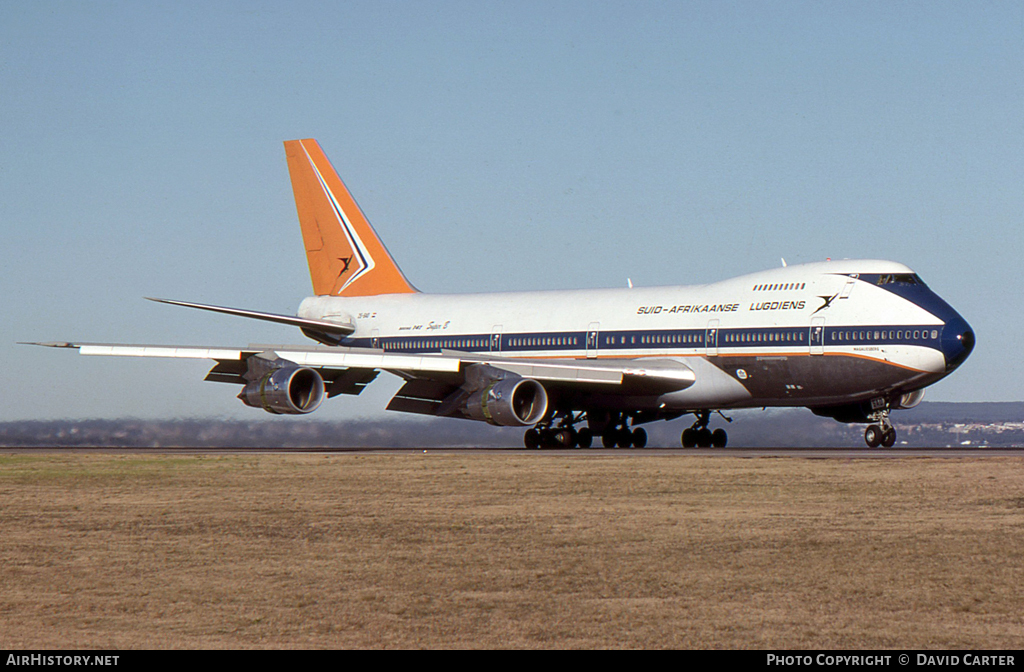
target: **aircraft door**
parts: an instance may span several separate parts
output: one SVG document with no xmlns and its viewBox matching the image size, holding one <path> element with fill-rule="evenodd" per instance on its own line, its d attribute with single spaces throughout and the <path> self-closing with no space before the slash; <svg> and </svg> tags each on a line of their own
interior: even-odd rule
<svg viewBox="0 0 1024 672">
<path fill-rule="evenodd" d="M 718 356 L 718 334 L 719 320 L 713 319 L 708 322 L 705 336 L 706 356 Z"/>
<path fill-rule="evenodd" d="M 589 359 L 593 359 L 597 357 L 598 349 L 599 327 L 599 322 L 594 322 L 589 325 L 586 337 L 586 357 Z"/>
<path fill-rule="evenodd" d="M 809 336 L 810 355 L 824 355 L 824 330 L 825 318 L 821 317 L 814 317 L 811 321 Z"/>
<path fill-rule="evenodd" d="M 501 352 L 501 343 L 502 325 L 495 325 L 492 329 L 489 351 L 495 353 Z"/>
</svg>

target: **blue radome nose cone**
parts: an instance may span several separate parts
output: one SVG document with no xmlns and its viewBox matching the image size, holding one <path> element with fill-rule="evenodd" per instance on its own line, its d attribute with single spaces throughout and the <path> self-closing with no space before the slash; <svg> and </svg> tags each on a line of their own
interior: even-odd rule
<svg viewBox="0 0 1024 672">
<path fill-rule="evenodd" d="M 946 361 L 946 369 L 947 373 L 957 368 L 971 353 L 975 345 L 975 335 L 969 324 L 961 316 L 947 321 L 943 330 L 941 347 Z"/>
</svg>

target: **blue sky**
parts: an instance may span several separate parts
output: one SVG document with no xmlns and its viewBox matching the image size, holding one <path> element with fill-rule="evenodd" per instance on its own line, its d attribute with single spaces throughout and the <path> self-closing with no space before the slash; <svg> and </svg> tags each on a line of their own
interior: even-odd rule
<svg viewBox="0 0 1024 672">
<path fill-rule="evenodd" d="M 296 330 L 145 302 L 147 295 L 290 313 L 311 292 L 281 141 L 315 136 L 411 281 L 425 292 L 620 286 L 701 283 L 776 266 L 832 258 L 887 258 L 907 263 L 967 318 L 978 333 L 978 349 L 961 370 L 929 391 L 931 401 L 1024 400 L 1020 258 L 1024 241 L 1024 4 L 917 2 L 371 2 L 285 3 L 0 2 L 0 232 L 7 255 L 0 272 L 5 308 L 0 334 L 7 383 L 0 420 L 60 417 L 264 417 L 234 399 L 233 387 L 202 382 L 204 362 L 124 361 L 18 346 L 15 341 L 52 340 L 214 344 L 303 342 Z M 333 400 L 316 414 L 325 420 L 378 415 L 397 383 L 381 380 L 359 399 Z"/>
</svg>

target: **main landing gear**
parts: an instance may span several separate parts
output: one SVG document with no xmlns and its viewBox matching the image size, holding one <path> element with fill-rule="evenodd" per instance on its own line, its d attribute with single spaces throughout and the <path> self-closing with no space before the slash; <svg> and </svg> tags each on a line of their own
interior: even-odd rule
<svg viewBox="0 0 1024 672">
<path fill-rule="evenodd" d="M 642 428 L 636 428 L 630 429 L 626 421 L 624 420 L 616 425 L 609 425 L 602 433 L 602 443 L 605 448 L 629 448 L 631 447 L 640 448 L 646 447 L 647 443 L 647 432 Z"/>
<path fill-rule="evenodd" d="M 711 447 L 720 448 L 726 447 L 728 440 L 726 431 L 720 428 L 712 431 L 708 429 L 711 411 L 707 410 L 693 412 L 697 419 L 692 426 L 682 432 L 681 440 L 683 447 L 688 448 L 698 447 L 705 448 Z M 729 422 L 733 421 L 729 418 L 722 415 Z"/>
<path fill-rule="evenodd" d="M 586 419 L 586 413 L 563 412 L 541 421 L 538 425 L 526 431 L 524 435 L 524 444 L 527 449 L 590 448 L 595 437 L 594 430 L 589 426 L 576 430 L 574 425 Z M 627 415 L 618 415 L 609 421 L 601 432 L 601 441 L 605 448 L 627 448 L 631 447 L 642 448 L 647 445 L 647 432 L 643 429 L 638 427 L 630 429 Z"/>
<path fill-rule="evenodd" d="M 869 419 L 877 423 L 868 426 L 864 435 L 866 444 L 870 448 L 875 448 L 881 445 L 887 448 L 891 447 L 895 444 L 897 436 L 896 430 L 889 420 L 889 409 L 883 409 L 870 415 Z"/>
<path fill-rule="evenodd" d="M 589 428 L 584 428 L 578 431 L 573 426 L 582 419 L 583 414 L 574 414 L 570 412 L 564 412 L 546 417 L 534 427 L 526 431 L 524 435 L 524 444 L 526 448 L 531 449 L 543 448 L 550 449 L 581 447 L 585 448 L 590 447 L 593 437 Z"/>
</svg>

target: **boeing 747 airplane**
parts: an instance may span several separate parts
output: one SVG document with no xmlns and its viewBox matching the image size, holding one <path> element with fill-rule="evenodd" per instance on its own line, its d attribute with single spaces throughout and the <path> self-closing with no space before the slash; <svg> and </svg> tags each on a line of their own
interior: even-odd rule
<svg viewBox="0 0 1024 672">
<path fill-rule="evenodd" d="M 725 447 L 726 431 L 709 429 L 714 414 L 730 409 L 758 407 L 804 407 L 842 422 L 866 423 L 867 446 L 892 446 L 897 439 L 889 411 L 917 406 L 926 387 L 946 377 L 967 359 L 976 342 L 969 324 L 906 265 L 881 260 L 831 261 L 783 267 L 704 285 L 664 287 L 442 295 L 420 293 L 405 278 L 314 139 L 284 142 L 315 297 L 303 299 L 295 316 L 160 299 L 167 303 L 296 326 L 319 346 L 253 345 L 246 347 L 193 347 L 83 343 L 39 343 L 95 355 L 210 359 L 215 363 L 205 380 L 241 385 L 241 402 L 279 415 L 314 412 L 326 397 L 357 395 L 384 370 L 406 381 L 387 406 L 389 410 L 483 421 L 495 425 L 524 427 L 526 447 L 589 447 L 598 435 L 606 447 L 646 446 L 644 423 L 693 415 L 696 421 L 680 436 L 683 446 Z"/>
</svg>

